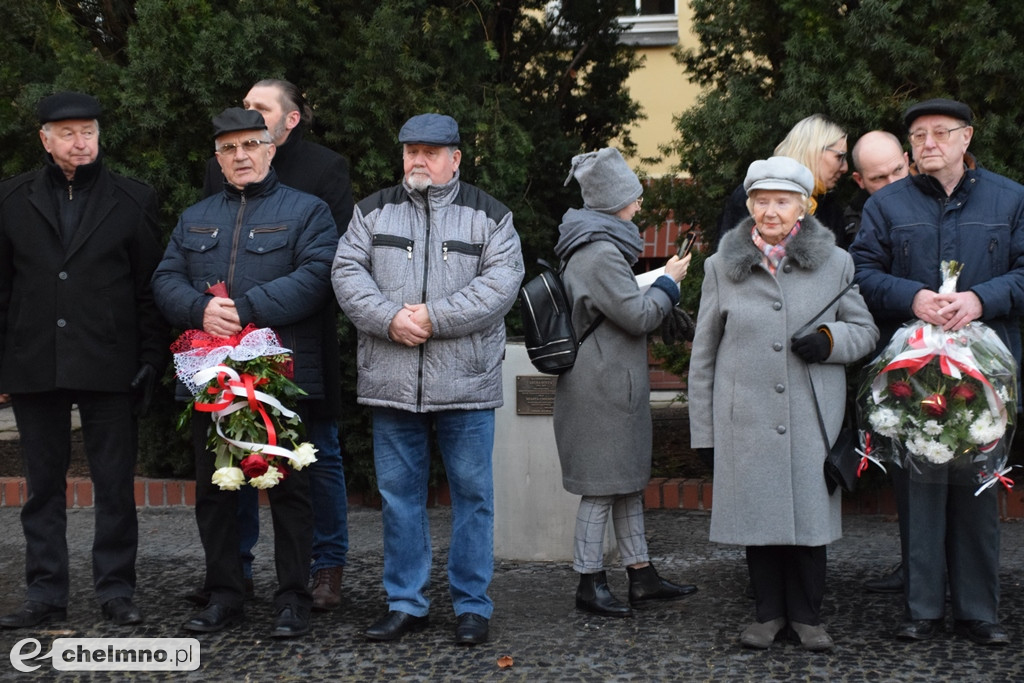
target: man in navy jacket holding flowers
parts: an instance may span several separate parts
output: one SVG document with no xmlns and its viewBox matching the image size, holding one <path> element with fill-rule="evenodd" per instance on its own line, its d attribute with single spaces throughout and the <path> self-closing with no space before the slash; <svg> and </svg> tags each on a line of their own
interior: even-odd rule
<svg viewBox="0 0 1024 683">
<path fill-rule="evenodd" d="M 248 325 L 273 328 L 294 359 L 294 382 L 307 393 L 304 399 L 321 399 L 325 394 L 320 313 L 330 298 L 330 269 L 337 238 L 336 227 L 325 202 L 279 183 L 271 164 L 275 150 L 262 115 L 256 111 L 230 107 L 213 119 L 216 155 L 226 179 L 224 190 L 183 211 L 152 282 L 157 303 L 169 322 L 179 328 L 197 328 L 221 338 L 236 335 Z M 241 619 L 244 587 L 236 512 L 238 493 L 221 489 L 212 482 L 216 459 L 206 446 L 211 421 L 208 413 L 194 415 L 192 439 L 196 454 L 196 516 L 206 557 L 206 589 L 210 595 L 208 606 L 183 626 L 193 632 L 216 632 Z M 271 505 L 278 587 L 273 599 L 277 613 L 271 637 L 285 638 L 308 634 L 311 597 L 307 584 L 312 540 L 312 513 L 307 470 L 288 469 L 288 476 L 267 490 Z M 222 281 L 228 296 L 210 295 L 207 288 Z M 303 401 L 299 401 L 299 414 L 304 417 Z"/>
<path fill-rule="evenodd" d="M 976 319 L 992 327 L 1020 363 L 1021 342 L 1018 321 L 1024 310 L 1024 186 L 978 167 L 967 150 L 973 134 L 972 114 L 968 105 L 948 99 L 933 99 L 910 106 L 904 115 L 915 163 L 910 176 L 876 191 L 865 204 L 860 232 L 850 250 L 857 268 L 856 280 L 881 332 L 880 349 L 904 322 L 916 319 L 956 332 Z M 975 496 L 976 485 L 957 479 L 964 474 L 951 466 L 942 481 L 924 480 L 902 469 L 894 478 L 897 494 L 907 496 L 907 534 L 905 552 L 905 617 L 895 636 L 903 640 L 927 640 L 943 629 L 947 575 L 955 633 L 980 644 L 1001 645 L 1010 641 L 999 621 L 999 523 L 995 485 Z M 955 260 L 963 265 L 956 292 L 939 294 L 941 262 Z"/>
</svg>

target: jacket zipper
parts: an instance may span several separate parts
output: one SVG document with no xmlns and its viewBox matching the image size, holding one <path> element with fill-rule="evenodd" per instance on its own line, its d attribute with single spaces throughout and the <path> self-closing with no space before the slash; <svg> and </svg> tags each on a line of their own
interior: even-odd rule
<svg viewBox="0 0 1024 683">
<path fill-rule="evenodd" d="M 403 249 L 407 252 L 407 257 L 410 261 L 413 257 L 413 253 L 414 241 L 407 238 L 395 235 L 385 234 L 374 234 L 372 237 L 372 246 L 396 247 Z"/>
<path fill-rule="evenodd" d="M 443 260 L 447 261 L 449 251 L 478 257 L 482 254 L 483 248 L 483 244 L 474 244 L 453 240 L 449 240 L 442 243 Z"/>
<path fill-rule="evenodd" d="M 426 303 L 429 266 L 431 215 L 431 209 L 428 192 L 423 193 L 425 201 L 425 218 L 426 218 L 424 247 L 424 272 L 422 284 L 421 299 L 420 303 Z M 423 390 L 423 375 L 425 356 L 425 348 L 426 342 L 419 345 L 419 356 L 417 386 L 417 408 L 418 412 L 422 408 Z"/>
<path fill-rule="evenodd" d="M 241 233 L 244 214 L 247 202 L 243 191 L 240 195 L 240 206 L 236 216 L 229 266 L 227 284 L 229 293 L 234 291 L 234 286 L 233 278 L 237 260 L 237 251 Z"/>
</svg>

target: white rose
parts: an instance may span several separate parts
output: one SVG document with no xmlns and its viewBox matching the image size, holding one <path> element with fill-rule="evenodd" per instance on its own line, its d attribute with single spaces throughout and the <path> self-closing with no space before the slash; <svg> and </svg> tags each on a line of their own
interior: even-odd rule
<svg viewBox="0 0 1024 683">
<path fill-rule="evenodd" d="M 272 464 L 268 469 L 266 473 L 258 477 L 255 477 L 249 480 L 250 485 L 258 489 L 268 489 L 276 485 L 282 478 L 282 471 Z"/>
<path fill-rule="evenodd" d="M 212 483 L 216 485 L 222 490 L 239 490 L 241 486 L 245 483 L 245 476 L 242 470 L 236 467 L 223 467 L 216 470 L 213 474 L 211 479 Z"/>
<path fill-rule="evenodd" d="M 309 441 L 301 444 L 293 451 L 294 455 L 290 460 L 292 467 L 296 470 L 300 470 L 309 465 L 317 461 L 315 454 L 319 451 Z"/>
</svg>

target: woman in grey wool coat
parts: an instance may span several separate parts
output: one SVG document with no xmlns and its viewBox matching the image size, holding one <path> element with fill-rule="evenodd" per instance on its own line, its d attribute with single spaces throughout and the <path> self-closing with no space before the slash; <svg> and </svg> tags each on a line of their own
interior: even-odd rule
<svg viewBox="0 0 1024 683">
<path fill-rule="evenodd" d="M 746 546 L 747 563 L 755 596 L 757 621 L 744 630 L 739 641 L 746 647 L 768 648 L 787 622 L 806 650 L 830 650 L 834 643 L 819 620 L 826 571 L 826 545 L 841 536 L 840 495 L 829 495 L 823 473 L 824 445 L 809 381 L 813 381 L 830 444 L 840 431 L 846 400 L 845 366 L 872 351 L 879 333 L 860 294 L 852 288 L 818 317 L 819 312 L 853 279 L 854 266 L 849 255 L 834 244 L 833 234 L 805 211 L 814 183 L 811 171 L 790 157 L 777 156 L 751 163 L 744 182 L 751 216 L 724 237 L 717 253 L 706 261 L 702 295 L 688 378 L 691 444 L 696 449 L 714 449 L 714 498 L 710 536 L 712 541 Z M 807 323 L 812 333 L 793 338 Z"/>
<path fill-rule="evenodd" d="M 574 175 L 581 187 L 585 208 L 568 210 L 563 219 L 555 252 L 567 264 L 563 276 L 572 305 L 572 323 L 578 337 L 598 318 L 605 316 L 581 346 L 573 369 L 558 378 L 554 411 L 554 428 L 565 490 L 582 496 L 577 516 L 574 546 L 574 569 L 581 574 L 576 596 L 576 608 L 603 616 L 631 616 L 632 609 L 695 593 L 696 586 L 675 584 L 661 578 L 650 563 L 644 533 L 642 492 L 650 479 L 652 440 L 646 334 L 656 329 L 673 310 L 679 296 L 678 282 L 684 277 L 691 257 L 669 259 L 665 272 L 645 293 L 641 291 L 631 270 L 643 249 L 642 237 L 631 220 L 640 208 L 643 187 L 616 148 L 606 148 L 574 157 L 568 183 Z M 610 593 L 603 564 L 603 545 L 608 516 L 612 516 L 618 547 L 629 576 L 629 606 L 619 601 Z"/>
</svg>

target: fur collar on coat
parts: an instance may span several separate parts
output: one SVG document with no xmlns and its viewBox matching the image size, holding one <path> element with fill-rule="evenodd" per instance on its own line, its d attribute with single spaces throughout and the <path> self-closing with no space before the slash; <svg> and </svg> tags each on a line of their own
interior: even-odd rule
<svg viewBox="0 0 1024 683">
<path fill-rule="evenodd" d="M 723 237 L 717 252 L 724 265 L 727 277 L 734 282 L 743 282 L 762 262 L 762 253 L 754 244 L 750 236 L 754 218 L 747 218 L 740 223 L 736 229 L 728 231 Z M 787 259 L 799 267 L 808 270 L 815 270 L 826 262 L 835 243 L 835 236 L 815 218 L 808 215 L 801 220 L 801 229 L 786 246 Z"/>
</svg>

